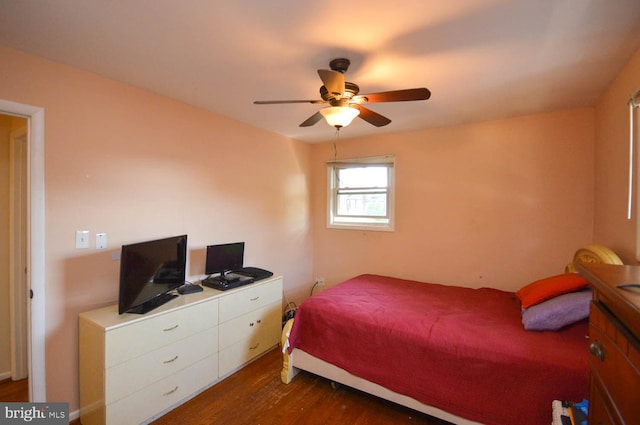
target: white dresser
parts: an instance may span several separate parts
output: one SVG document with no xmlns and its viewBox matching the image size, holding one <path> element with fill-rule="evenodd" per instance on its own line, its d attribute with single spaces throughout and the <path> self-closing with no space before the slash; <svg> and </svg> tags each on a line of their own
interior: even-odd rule
<svg viewBox="0 0 640 425">
<path fill-rule="evenodd" d="M 144 315 L 130 314 L 119 315 L 115 305 L 83 313 L 79 317 L 79 347 L 81 424 L 85 425 L 106 424 L 120 425 L 144 423 L 191 398 L 279 343 L 282 305 L 282 277 L 273 277 L 242 287 L 222 292 L 205 287 L 203 292 L 180 296 L 166 304 Z"/>
</svg>

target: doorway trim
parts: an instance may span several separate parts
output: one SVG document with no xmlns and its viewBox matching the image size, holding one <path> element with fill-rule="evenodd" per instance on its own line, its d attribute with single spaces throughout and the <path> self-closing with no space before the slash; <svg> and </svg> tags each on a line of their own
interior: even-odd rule
<svg viewBox="0 0 640 425">
<path fill-rule="evenodd" d="M 32 294 L 31 301 L 28 305 L 28 333 L 29 347 L 28 351 L 29 385 L 29 401 L 34 402 L 46 402 L 46 364 L 45 347 L 46 337 L 45 296 L 45 195 L 44 154 L 44 108 L 32 106 L 0 99 L 0 112 L 24 117 L 28 119 L 27 149 L 28 164 L 27 249 L 27 284 Z"/>
</svg>

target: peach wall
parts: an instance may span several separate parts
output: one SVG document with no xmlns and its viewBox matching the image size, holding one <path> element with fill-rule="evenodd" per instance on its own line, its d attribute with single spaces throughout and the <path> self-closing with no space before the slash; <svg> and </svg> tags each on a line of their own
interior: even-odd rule
<svg viewBox="0 0 640 425">
<path fill-rule="evenodd" d="M 310 179 L 309 174 L 310 146 L 135 88 L 0 46 L 0 95 L 3 99 L 45 108 L 46 264 L 46 355 L 47 400 L 70 402 L 70 411 L 78 409 L 77 340 L 77 313 L 117 301 L 119 263 L 111 258 L 122 244 L 185 233 L 189 235 L 189 278 L 198 279 L 204 271 L 204 249 L 207 244 L 246 241 L 245 264 L 264 267 L 285 276 L 285 294 L 288 299 L 299 299 L 308 293 L 312 278 L 309 197 Z M 108 250 L 77 250 L 74 246 L 74 234 L 77 229 L 91 230 L 91 246 L 96 232 L 107 232 Z"/>
<path fill-rule="evenodd" d="M 594 110 L 588 108 L 453 127 L 337 142 L 338 159 L 394 154 L 396 158 L 396 223 L 394 232 L 357 231 L 326 228 L 326 170 L 324 162 L 333 158 L 332 144 L 313 146 L 313 184 L 314 274 L 325 277 L 328 286 L 360 273 L 377 273 L 419 280 L 474 287 L 487 286 L 514 290 L 535 279 L 561 272 L 579 246 L 591 242 L 593 215 L 593 180 Z"/>
<path fill-rule="evenodd" d="M 631 95 L 640 89 L 640 49 L 631 58 L 612 83 L 602 97 L 596 108 L 596 130 L 595 197 L 594 240 L 610 247 L 619 254 L 626 264 L 636 264 L 636 221 L 638 217 L 638 201 L 634 207 L 632 220 L 627 220 L 627 211 L 629 144 L 629 118 L 628 101 Z"/>
</svg>

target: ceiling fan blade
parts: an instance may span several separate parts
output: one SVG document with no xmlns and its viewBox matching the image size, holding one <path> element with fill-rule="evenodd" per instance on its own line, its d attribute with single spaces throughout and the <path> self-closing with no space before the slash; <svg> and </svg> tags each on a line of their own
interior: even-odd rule
<svg viewBox="0 0 640 425">
<path fill-rule="evenodd" d="M 264 104 L 285 104 L 306 103 L 316 104 L 327 103 L 323 100 L 275 100 L 271 101 L 255 101 L 252 103 L 261 105 Z"/>
<path fill-rule="evenodd" d="M 377 127 L 381 127 L 391 123 L 391 120 L 369 109 L 357 104 L 353 104 L 352 106 L 360 111 L 359 117 L 371 124 Z"/>
<path fill-rule="evenodd" d="M 314 114 L 298 126 L 303 127 L 307 127 L 312 126 L 323 118 L 322 114 L 319 111 Z"/>
<path fill-rule="evenodd" d="M 320 69 L 318 73 L 325 87 L 329 93 L 333 95 L 336 99 L 340 99 L 344 96 L 345 84 L 344 75 L 339 72 L 330 70 L 326 70 Z"/>
<path fill-rule="evenodd" d="M 358 103 L 369 103 L 392 102 L 407 101 L 426 100 L 430 98 L 431 92 L 425 88 L 416 88 L 414 89 L 408 89 L 391 91 L 368 94 L 358 95 L 353 97 L 352 101 Z"/>
</svg>

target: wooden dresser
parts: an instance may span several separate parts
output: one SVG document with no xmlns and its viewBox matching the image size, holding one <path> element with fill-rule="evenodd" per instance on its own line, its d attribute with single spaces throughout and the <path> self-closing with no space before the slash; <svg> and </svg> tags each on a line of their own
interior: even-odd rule
<svg viewBox="0 0 640 425">
<path fill-rule="evenodd" d="M 240 368 L 279 343 L 281 322 L 283 279 L 277 276 L 242 287 L 222 292 L 206 287 L 202 292 L 181 296 L 144 315 L 128 314 L 119 315 L 115 305 L 83 313 L 79 315 L 80 412 L 82 425 L 113 425 L 146 423 L 194 396 Z"/>
<path fill-rule="evenodd" d="M 590 349 L 589 362 L 590 368 L 589 425 L 625 425 L 640 424 L 640 288 L 621 289 L 617 286 L 632 283 L 640 283 L 640 267 L 599 264 L 578 265 L 578 270 L 592 285 L 594 292 L 590 316 Z"/>
</svg>

